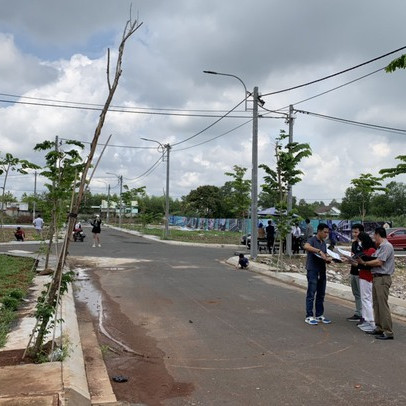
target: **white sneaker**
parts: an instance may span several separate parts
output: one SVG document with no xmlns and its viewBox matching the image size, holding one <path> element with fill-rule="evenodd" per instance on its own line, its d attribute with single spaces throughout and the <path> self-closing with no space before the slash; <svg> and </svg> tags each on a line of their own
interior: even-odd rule
<svg viewBox="0 0 406 406">
<path fill-rule="evenodd" d="M 325 324 L 330 324 L 331 322 L 331 320 L 326 318 L 326 317 L 322 315 L 323 316 L 316 317 L 316 319 L 317 321 L 322 323 Z"/>
<path fill-rule="evenodd" d="M 313 317 L 306 317 L 305 320 L 306 323 L 310 325 L 318 325 L 318 321 Z"/>
<path fill-rule="evenodd" d="M 365 323 L 368 325 L 360 327 L 361 330 L 365 332 L 371 332 L 375 330 L 375 326 L 371 323 Z"/>
<path fill-rule="evenodd" d="M 97 246 L 95 245 L 94 243 L 92 246 L 93 248 Z"/>
<path fill-rule="evenodd" d="M 369 327 L 370 325 L 371 324 L 365 321 L 362 323 L 357 325 L 357 327 L 361 329 L 361 330 L 366 327 Z"/>
<path fill-rule="evenodd" d="M 101 244 L 98 244 L 98 247 L 101 247 Z"/>
</svg>

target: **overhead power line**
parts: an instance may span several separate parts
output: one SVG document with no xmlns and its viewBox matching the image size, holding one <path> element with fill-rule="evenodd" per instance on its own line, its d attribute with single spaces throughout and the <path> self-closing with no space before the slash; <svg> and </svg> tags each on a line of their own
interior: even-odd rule
<svg viewBox="0 0 406 406">
<path fill-rule="evenodd" d="M 214 114 L 205 114 L 174 112 L 150 111 L 146 111 L 130 110 L 123 108 L 109 108 L 109 112 L 113 112 L 133 114 L 148 115 L 167 116 L 190 117 L 213 118 L 224 118 L 224 115 Z M 78 105 L 56 104 L 18 101 L 1 99 L 0 98 L 0 103 L 15 104 L 46 107 L 55 108 L 61 108 L 73 110 L 98 111 L 102 111 L 102 108 L 96 107 L 89 107 Z M 229 118 L 235 118 L 246 119 L 248 115 L 233 115 Z M 225 115 L 227 118 L 228 114 Z M 219 111 L 223 112 L 224 110 Z"/>
<path fill-rule="evenodd" d="M 393 54 L 402 50 L 406 49 L 406 45 L 402 47 L 395 50 L 362 63 L 346 69 L 330 75 L 302 84 L 288 88 L 272 92 L 261 94 L 261 97 L 264 97 L 277 94 L 286 92 L 304 87 L 326 80 L 340 75 L 364 66 Z"/>
<path fill-rule="evenodd" d="M 312 116 L 325 119 L 343 123 L 346 124 L 358 126 L 375 130 L 395 133 L 398 134 L 406 134 L 406 130 L 397 128 L 362 122 L 346 119 L 321 114 L 302 110 L 298 110 L 294 109 L 295 112 Z"/>
<path fill-rule="evenodd" d="M 244 99 L 222 116 L 212 123 L 197 133 L 187 138 L 182 141 L 172 144 L 172 147 L 179 145 L 192 139 L 196 137 L 206 131 L 225 118 L 230 114 L 238 107 L 243 103 L 245 102 L 245 99 Z"/>
</svg>

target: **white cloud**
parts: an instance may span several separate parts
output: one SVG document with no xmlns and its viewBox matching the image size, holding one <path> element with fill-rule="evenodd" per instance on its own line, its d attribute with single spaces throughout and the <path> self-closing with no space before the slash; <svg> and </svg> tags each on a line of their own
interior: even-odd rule
<svg viewBox="0 0 406 406">
<path fill-rule="evenodd" d="M 243 79 L 249 91 L 258 85 L 260 93 L 267 93 L 317 79 L 385 53 L 396 47 L 393 39 L 403 37 L 403 16 L 406 6 L 402 0 L 394 0 L 392 7 L 376 2 L 301 1 L 255 0 L 249 3 L 239 0 L 231 2 L 175 0 L 171 2 L 140 1 L 133 15 L 138 12 L 144 24 L 127 43 L 123 64 L 123 71 L 113 105 L 142 107 L 156 114 L 108 113 L 100 141 L 105 142 L 111 133 L 112 139 L 102 158 L 91 187 L 94 192 L 105 191 L 106 183 L 118 183 L 107 172 L 123 175 L 130 186 L 147 185 L 147 193 L 160 195 L 165 185 L 165 164 L 160 164 L 146 177 L 139 177 L 151 168 L 160 156 L 156 150 L 129 148 L 154 145 L 140 139 L 144 137 L 171 144 L 171 193 L 178 198 L 201 185 L 210 184 L 220 186 L 230 179 L 223 174 L 237 165 L 247 167 L 247 177 L 251 176 L 251 147 L 252 123 L 227 133 L 249 119 L 252 112 L 244 112 L 241 105 L 236 113 L 247 118 L 227 118 L 197 135 L 217 119 L 202 116 L 223 114 L 243 99 L 243 87 L 235 78 L 202 74 L 204 68 L 237 75 Z M 104 0 L 72 1 L 65 5 L 49 0 L 33 0 L 28 3 L 18 0 L 4 3 L 0 17 L 0 93 L 97 104 L 104 103 L 107 93 L 106 68 L 106 48 L 111 46 L 114 63 L 115 48 L 127 18 L 130 1 L 112 2 Z M 324 200 L 342 197 L 351 179 L 366 171 L 377 175 L 379 169 L 396 165 L 395 156 L 403 153 L 405 136 L 353 126 L 298 113 L 294 124 L 294 140 L 311 144 L 313 156 L 303 161 L 301 166 L 305 173 L 303 181 L 294 187 L 294 194 L 301 198 Z M 263 97 L 269 110 L 295 104 L 296 109 L 401 129 L 406 127 L 404 90 L 406 83 L 406 75 L 403 71 L 387 74 L 382 71 L 335 91 L 299 104 L 301 101 L 385 66 L 397 54 L 338 77 L 293 91 Z M 41 106 L 1 103 L 0 108 L 0 150 L 37 162 L 43 161 L 41 154 L 32 151 L 36 143 L 58 136 L 91 141 L 100 111 L 49 108 Z M 259 163 L 274 164 L 274 143 L 280 129 L 288 129 L 283 119 L 270 119 L 268 114 L 259 120 Z M 16 193 L 32 190 L 32 175 L 29 180 L 16 177 L 9 186 Z M 194 117 L 167 115 L 176 111 L 168 109 L 194 109 Z M 219 138 L 193 148 L 182 150 L 215 137 Z M 19 99 L 35 103 L 40 100 Z M 263 174 L 259 171 L 259 185 Z"/>
</svg>

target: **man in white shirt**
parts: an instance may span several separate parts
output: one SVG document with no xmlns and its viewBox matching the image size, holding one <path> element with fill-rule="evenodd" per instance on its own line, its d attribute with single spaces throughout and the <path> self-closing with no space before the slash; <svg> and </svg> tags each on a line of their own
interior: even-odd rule
<svg viewBox="0 0 406 406">
<path fill-rule="evenodd" d="M 33 223 L 34 227 L 37 232 L 41 237 L 42 239 L 42 230 L 44 223 L 43 218 L 42 220 L 40 213 L 39 215 L 38 213 L 37 218 L 34 219 Z"/>
<path fill-rule="evenodd" d="M 292 248 L 293 254 L 299 254 L 300 242 L 301 230 L 297 223 L 292 227 L 291 233 L 292 235 Z"/>
</svg>

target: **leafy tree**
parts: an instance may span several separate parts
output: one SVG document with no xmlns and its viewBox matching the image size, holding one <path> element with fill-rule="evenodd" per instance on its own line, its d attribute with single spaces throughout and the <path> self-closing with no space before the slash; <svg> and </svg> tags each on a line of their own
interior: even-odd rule
<svg viewBox="0 0 406 406">
<path fill-rule="evenodd" d="M 400 216 L 406 213 L 406 186 L 405 184 L 392 181 L 386 185 L 386 189 L 384 194 L 374 194 L 371 199 L 370 204 L 370 213 L 375 216 L 383 218 L 387 218 L 396 216 Z"/>
<path fill-rule="evenodd" d="M 307 203 L 304 199 L 300 199 L 299 203 L 295 206 L 294 206 L 296 210 L 298 215 L 303 218 L 310 218 L 314 217 L 315 206 L 314 203 L 312 204 Z"/>
<path fill-rule="evenodd" d="M 1 196 L 0 197 L 0 201 L 5 204 L 7 203 L 16 202 L 17 202 L 17 198 L 9 191 L 8 191 Z"/>
<path fill-rule="evenodd" d="M 359 178 L 352 179 L 350 183 L 354 185 L 355 190 L 359 193 L 360 199 L 359 213 L 363 222 L 372 196 L 375 191 L 385 191 L 385 189 L 382 185 L 382 178 L 376 177 L 369 173 L 365 174 L 361 174 Z"/>
<path fill-rule="evenodd" d="M 250 195 L 251 191 L 251 180 L 245 179 L 244 178 L 247 168 L 244 168 L 237 165 L 233 165 L 234 172 L 226 172 L 225 175 L 233 178 L 233 181 L 227 182 L 230 187 L 230 192 L 226 195 L 225 200 L 231 207 L 231 212 L 235 217 L 240 218 L 244 218 L 248 213 L 251 201 Z"/>
<path fill-rule="evenodd" d="M 383 169 L 378 172 L 382 175 L 383 175 L 382 178 L 392 178 L 398 175 L 406 173 L 406 155 L 400 155 L 395 158 L 403 162 L 398 164 L 395 168 L 391 168 Z"/>
<path fill-rule="evenodd" d="M 353 187 L 348 187 L 345 192 L 345 196 L 342 201 L 341 206 L 341 213 L 344 218 L 352 218 L 360 216 L 360 208 L 362 205 L 362 198 L 361 191 Z M 369 205 L 369 201 L 364 204 Z"/>
<path fill-rule="evenodd" d="M 278 201 L 278 192 L 276 191 L 270 191 L 264 192 L 266 191 L 262 191 L 259 193 L 258 200 L 258 206 L 263 209 L 264 209 L 277 206 Z"/>
<path fill-rule="evenodd" d="M 10 153 L 6 153 L 2 158 L 0 155 L 0 175 L 4 175 L 4 179 L 2 188 L 1 205 L 0 217 L 1 219 L 1 227 L 3 227 L 3 220 L 4 222 L 3 214 L 5 199 L 6 189 L 6 185 L 9 173 L 14 171 L 23 174 L 27 174 L 29 169 L 41 169 L 38 165 L 32 163 L 27 160 L 15 157 Z"/>
<path fill-rule="evenodd" d="M 277 192 L 278 196 L 278 202 L 275 206 L 279 213 L 275 220 L 279 236 L 281 242 L 285 240 L 287 236 L 290 232 L 293 221 L 298 220 L 294 217 L 295 211 L 287 212 L 287 206 L 288 188 L 300 182 L 304 173 L 298 167 L 301 161 L 312 154 L 309 144 L 303 144 L 295 142 L 283 144 L 288 136 L 282 129 L 279 136 L 276 141 L 275 153 L 276 161 L 276 168 L 272 169 L 266 165 L 263 164 L 259 166 L 265 171 L 266 175 L 264 178 L 265 183 L 262 187 L 263 191 L 270 194 Z M 282 248 L 279 251 L 279 259 L 278 263 L 281 263 L 282 253 Z"/>
<path fill-rule="evenodd" d="M 406 54 L 404 54 L 389 63 L 389 64 L 385 69 L 385 70 L 387 73 L 391 73 L 398 69 L 405 69 L 406 67 Z"/>
<path fill-rule="evenodd" d="M 208 185 L 201 186 L 196 189 L 191 191 L 187 196 L 182 198 L 184 211 L 186 215 L 198 217 L 222 217 L 223 211 L 223 196 L 220 189 L 216 186 Z"/>
</svg>

